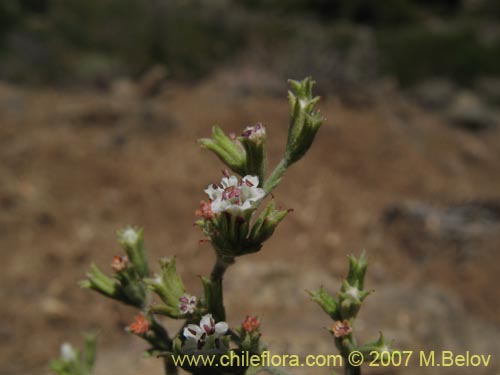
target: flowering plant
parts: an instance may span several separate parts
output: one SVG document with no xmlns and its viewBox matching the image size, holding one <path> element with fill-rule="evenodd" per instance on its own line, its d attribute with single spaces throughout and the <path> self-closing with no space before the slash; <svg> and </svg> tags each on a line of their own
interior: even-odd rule
<svg viewBox="0 0 500 375">
<path fill-rule="evenodd" d="M 266 127 L 261 123 L 245 128 L 239 137 L 227 136 L 219 126 L 213 126 L 212 137 L 199 140 L 202 146 L 211 151 L 227 166 L 219 183 L 211 183 L 205 190 L 207 197 L 196 212 L 198 226 L 211 244 L 215 252 L 215 262 L 210 275 L 202 277 L 203 296 L 196 296 L 188 293 L 177 271 L 175 258 L 163 258 L 159 260 L 160 272 L 152 275 L 147 259 L 142 229 L 129 227 L 119 232 L 119 242 L 125 253 L 113 257 L 111 265 L 113 273 L 110 277 L 93 264 L 81 286 L 138 309 L 139 313 L 126 330 L 146 341 L 151 345 L 146 354 L 163 358 L 166 374 L 177 374 L 178 366 L 193 374 L 255 374 L 262 370 L 278 374 L 284 371 L 263 364 L 218 366 L 223 355 L 243 356 L 247 353 L 261 355 L 266 349 L 261 343 L 260 322 L 257 317 L 246 316 L 240 327 L 228 327 L 223 296 L 223 277 L 227 269 L 241 256 L 260 251 L 264 242 L 270 238 L 281 221 L 289 214 L 290 210 L 277 208 L 273 197 L 264 202 L 277 186 L 288 168 L 303 157 L 310 147 L 324 118 L 315 108 L 320 98 L 312 96 L 313 80 L 307 78 L 302 81 L 290 81 L 290 120 L 285 151 L 280 161 L 271 173 L 267 174 L 266 139 Z M 366 257 L 351 258 L 349 273 L 337 297 L 332 297 L 322 288 L 309 294 L 335 322 L 330 330 L 337 348 L 346 359 L 352 351 L 361 351 L 363 356 L 370 357 L 373 350 L 389 350 L 382 337 L 378 341 L 359 346 L 353 336 L 354 320 L 362 302 L 370 292 L 364 289 L 364 278 L 367 266 Z M 51 368 L 60 375 L 91 375 L 94 361 L 94 340 L 88 338 L 85 358 L 68 344 L 63 345 L 60 359 L 54 361 Z M 158 320 L 158 315 L 184 321 L 181 331 L 172 336 Z M 210 366 L 194 361 L 176 361 L 181 356 L 195 358 L 211 356 L 214 360 Z M 345 374 L 359 374 L 361 370 L 346 363 Z"/>
</svg>

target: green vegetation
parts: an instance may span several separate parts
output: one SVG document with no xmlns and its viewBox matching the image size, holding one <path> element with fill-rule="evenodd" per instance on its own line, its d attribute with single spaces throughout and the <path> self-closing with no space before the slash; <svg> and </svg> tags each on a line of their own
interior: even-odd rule
<svg viewBox="0 0 500 375">
<path fill-rule="evenodd" d="M 354 76 L 359 82 L 376 74 L 394 75 L 403 85 L 411 85 L 420 80 L 437 76 L 449 78 L 463 85 L 469 85 L 482 75 L 499 76 L 500 38 L 497 32 L 489 32 L 500 16 L 498 0 L 479 0 L 473 7 L 460 0 L 349 0 L 221 0 L 206 2 L 191 0 L 10 0 L 0 4 L 0 79 L 32 83 L 106 83 L 119 76 L 137 77 L 152 66 L 159 64 L 166 66 L 170 78 L 186 80 L 198 79 L 243 52 L 252 57 L 252 46 L 259 46 L 256 53 L 268 53 L 258 61 L 278 71 L 278 75 L 295 76 L 313 74 L 328 86 L 330 80 L 347 80 Z"/>
<path fill-rule="evenodd" d="M 482 43 L 475 30 L 470 28 L 461 28 L 443 31 L 431 31 L 420 28 L 409 28 L 396 32 L 383 30 L 378 33 L 378 38 L 382 59 L 383 68 L 386 72 L 394 74 L 403 85 L 411 85 L 425 78 L 438 76 L 449 78 L 463 85 L 471 85 L 474 80 L 482 75 L 496 76 L 500 75 L 500 40 L 490 43 Z"/>
</svg>

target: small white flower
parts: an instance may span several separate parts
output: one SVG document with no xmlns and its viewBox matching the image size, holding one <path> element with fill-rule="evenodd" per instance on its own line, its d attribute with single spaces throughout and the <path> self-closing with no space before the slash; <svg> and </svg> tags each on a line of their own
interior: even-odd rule
<svg viewBox="0 0 500 375">
<path fill-rule="evenodd" d="M 222 178 L 220 186 L 214 184 L 209 186 L 205 191 L 208 195 L 211 201 L 211 209 L 214 214 L 217 214 L 221 212 L 228 212 L 232 214 L 238 215 L 249 209 L 253 208 L 257 202 L 264 198 L 265 194 L 264 190 L 258 187 L 259 181 L 258 177 L 247 175 L 240 180 L 235 176 L 230 176 Z"/>
<path fill-rule="evenodd" d="M 360 290 L 356 287 L 350 287 L 350 288 L 346 290 L 345 294 L 349 296 L 354 300 L 358 300 L 360 297 Z"/>
<path fill-rule="evenodd" d="M 67 362 L 73 361 L 77 359 L 77 354 L 75 350 L 72 346 L 72 345 L 66 342 L 62 344 L 60 349 L 61 353 L 61 358 L 65 361 L 69 361 Z"/>
<path fill-rule="evenodd" d="M 128 227 L 119 233 L 120 241 L 125 244 L 129 246 L 134 246 L 138 240 L 139 238 L 139 234 L 137 230 L 131 227 Z"/>
<path fill-rule="evenodd" d="M 242 134 L 242 136 L 251 140 L 252 141 L 257 142 L 265 139 L 266 135 L 266 130 L 264 126 L 260 123 L 256 123 L 258 124 L 252 126 L 246 127 Z"/>
<path fill-rule="evenodd" d="M 184 328 L 183 334 L 186 339 L 184 346 L 184 350 L 201 350 L 205 345 L 205 343 L 209 337 L 216 339 L 226 334 L 228 330 L 228 324 L 225 322 L 220 322 L 216 323 L 211 314 L 207 314 L 202 317 L 199 325 L 191 324 Z"/>
<path fill-rule="evenodd" d="M 194 313 L 196 306 L 196 298 L 197 297 L 186 294 L 179 298 L 179 308 L 182 314 L 190 314 Z"/>
</svg>

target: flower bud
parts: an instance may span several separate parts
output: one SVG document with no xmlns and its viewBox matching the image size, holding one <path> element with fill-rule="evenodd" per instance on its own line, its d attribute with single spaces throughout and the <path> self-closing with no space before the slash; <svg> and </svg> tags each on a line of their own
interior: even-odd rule
<svg viewBox="0 0 500 375">
<path fill-rule="evenodd" d="M 252 244 L 251 248 L 255 250 L 253 251 L 258 251 L 261 247 L 264 242 L 271 237 L 279 223 L 286 217 L 291 210 L 280 210 L 275 208 L 275 203 L 273 199 L 269 204 L 261 213 L 257 218 L 254 223 L 250 231 L 248 242 Z"/>
<path fill-rule="evenodd" d="M 351 255 L 349 258 L 349 270 L 348 275 L 346 279 L 350 285 L 358 285 L 360 289 L 364 289 L 364 281 L 367 268 L 368 264 L 366 255 L 364 251 L 363 251 L 359 258 L 357 258 Z"/>
<path fill-rule="evenodd" d="M 360 290 L 357 285 L 350 285 L 347 280 L 344 280 L 341 290 L 339 294 L 340 308 L 340 315 L 342 319 L 350 319 L 356 316 L 361 306 L 362 301 L 370 294 L 370 291 Z"/>
<path fill-rule="evenodd" d="M 238 139 L 243 146 L 246 152 L 246 161 L 245 174 L 258 176 L 259 181 L 264 181 L 266 166 L 266 154 L 265 150 L 266 132 L 265 126 L 258 122 L 256 125 L 247 127 Z"/>
<path fill-rule="evenodd" d="M 210 150 L 216 154 L 222 162 L 226 164 L 231 170 L 240 175 L 245 175 L 246 165 L 246 156 L 244 151 L 240 144 L 226 135 L 221 128 L 216 125 L 212 129 L 212 138 L 204 138 L 199 140 L 199 143 L 204 147 Z"/>
<path fill-rule="evenodd" d="M 90 270 L 87 274 L 87 279 L 80 282 L 80 287 L 94 290 L 106 296 L 120 301 L 127 304 L 140 308 L 144 307 L 149 302 L 149 295 L 147 292 L 141 279 L 139 279 L 133 269 L 127 269 L 115 274 L 116 278 L 110 278 L 105 274 L 93 263 Z"/>
<path fill-rule="evenodd" d="M 321 287 L 317 292 L 307 291 L 312 298 L 313 301 L 319 304 L 322 309 L 334 320 L 338 320 L 340 318 L 339 311 L 339 304 L 338 300 L 327 293 L 323 287 Z"/>
<path fill-rule="evenodd" d="M 142 335 L 146 333 L 150 329 L 150 325 L 148 321 L 144 315 L 140 314 L 134 317 L 134 321 L 128 328 L 130 331 L 137 335 Z"/>
<path fill-rule="evenodd" d="M 260 330 L 260 326 L 261 322 L 257 317 L 247 316 L 239 328 L 235 329 L 238 334 L 238 352 L 260 353 L 260 339 L 261 335 Z"/>
<path fill-rule="evenodd" d="M 331 328 L 331 332 L 334 336 L 336 338 L 342 338 L 351 334 L 352 330 L 352 329 L 348 320 L 344 319 L 343 321 L 337 320 L 339 321 L 335 321 Z"/>
<path fill-rule="evenodd" d="M 96 341 L 94 335 L 86 335 L 85 340 L 85 350 L 81 352 L 68 343 L 62 343 L 60 351 L 60 358 L 52 360 L 50 364 L 51 369 L 58 375 L 77 375 L 92 374 L 95 362 Z"/>
<path fill-rule="evenodd" d="M 120 286 L 118 281 L 109 277 L 105 274 L 93 263 L 90 270 L 87 274 L 87 279 L 80 281 L 80 287 L 85 288 L 92 289 L 102 294 L 111 298 L 117 299 L 121 299 L 123 297 L 121 293 Z"/>
<path fill-rule="evenodd" d="M 247 316 L 242 325 L 243 330 L 247 332 L 247 333 L 251 333 L 255 331 L 258 331 L 260 327 L 260 321 L 257 317 Z"/>
<path fill-rule="evenodd" d="M 391 349 L 391 344 L 386 341 L 382 332 L 379 333 L 379 338 L 375 340 L 366 343 L 359 348 L 359 352 L 360 351 L 368 358 L 374 359 L 373 352 L 376 351 L 380 353 L 388 352 L 390 353 L 398 351 L 392 348 Z"/>
<path fill-rule="evenodd" d="M 319 113 L 314 111 L 315 106 L 321 98 L 312 96 L 312 88 L 315 82 L 311 78 L 307 78 L 302 81 L 289 81 L 293 89 L 289 93 L 289 97 L 291 112 L 290 117 L 290 123 L 286 150 L 285 155 L 285 159 L 288 165 L 298 161 L 309 149 L 314 139 L 316 134 L 324 119 Z"/>
<path fill-rule="evenodd" d="M 123 256 L 117 255 L 118 256 L 114 256 L 113 259 L 111 266 L 113 270 L 114 271 L 118 273 L 124 271 L 127 267 L 129 262 L 127 256 Z"/>
<path fill-rule="evenodd" d="M 188 314 L 194 313 L 196 306 L 196 298 L 186 294 L 184 286 L 177 272 L 175 264 L 175 258 L 168 259 L 163 257 L 160 261 L 161 273 L 154 278 L 149 278 L 144 280 L 147 285 L 159 296 L 164 304 L 154 305 L 150 307 L 152 312 L 169 316 L 173 318 L 179 318 Z"/>
<path fill-rule="evenodd" d="M 66 342 L 61 345 L 61 359 L 68 362 L 77 360 L 78 356 L 78 354 L 71 344 L 70 344 Z"/>
<path fill-rule="evenodd" d="M 144 247 L 143 233 L 142 229 L 130 227 L 128 227 L 118 232 L 119 239 L 119 243 L 121 244 L 134 268 L 140 277 L 147 277 L 149 274 L 149 269 L 146 255 L 146 251 Z"/>
</svg>

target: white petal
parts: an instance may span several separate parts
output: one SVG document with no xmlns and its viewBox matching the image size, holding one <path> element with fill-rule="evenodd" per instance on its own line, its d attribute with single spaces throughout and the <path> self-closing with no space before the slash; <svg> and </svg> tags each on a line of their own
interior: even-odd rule
<svg viewBox="0 0 500 375">
<path fill-rule="evenodd" d="M 190 339 L 196 340 L 197 341 L 198 339 L 202 334 L 203 333 L 200 327 L 194 324 L 189 324 L 188 326 L 184 328 L 183 333 L 184 337 L 189 340 Z"/>
<path fill-rule="evenodd" d="M 235 176 L 231 176 L 228 178 L 222 178 L 221 183 L 224 189 L 231 186 L 238 186 L 238 178 Z"/>
<path fill-rule="evenodd" d="M 214 188 L 214 186 L 213 185 L 209 185 L 204 191 L 209 197 L 211 200 L 215 200 L 216 199 L 222 195 L 222 189 L 221 189 L 218 187 Z"/>
<path fill-rule="evenodd" d="M 226 210 L 230 204 L 229 202 L 220 200 L 219 198 L 211 203 L 211 209 L 214 214 L 217 214 Z"/>
<path fill-rule="evenodd" d="M 250 183 L 253 187 L 257 187 L 259 183 L 259 178 L 256 176 L 255 176 L 248 175 L 243 178 L 243 182 L 247 181 L 251 182 Z"/>
<path fill-rule="evenodd" d="M 218 336 L 225 335 L 228 330 L 228 324 L 225 322 L 219 322 L 215 324 L 215 335 Z"/>
<path fill-rule="evenodd" d="M 246 200 L 240 207 L 239 205 L 240 211 L 244 211 L 249 209 L 252 208 L 252 202 L 250 200 Z"/>
<path fill-rule="evenodd" d="M 203 331 L 205 326 L 212 327 L 213 327 L 212 321 L 213 323 L 213 318 L 211 314 L 207 314 L 203 316 L 200 322 L 200 326 Z"/>
</svg>

